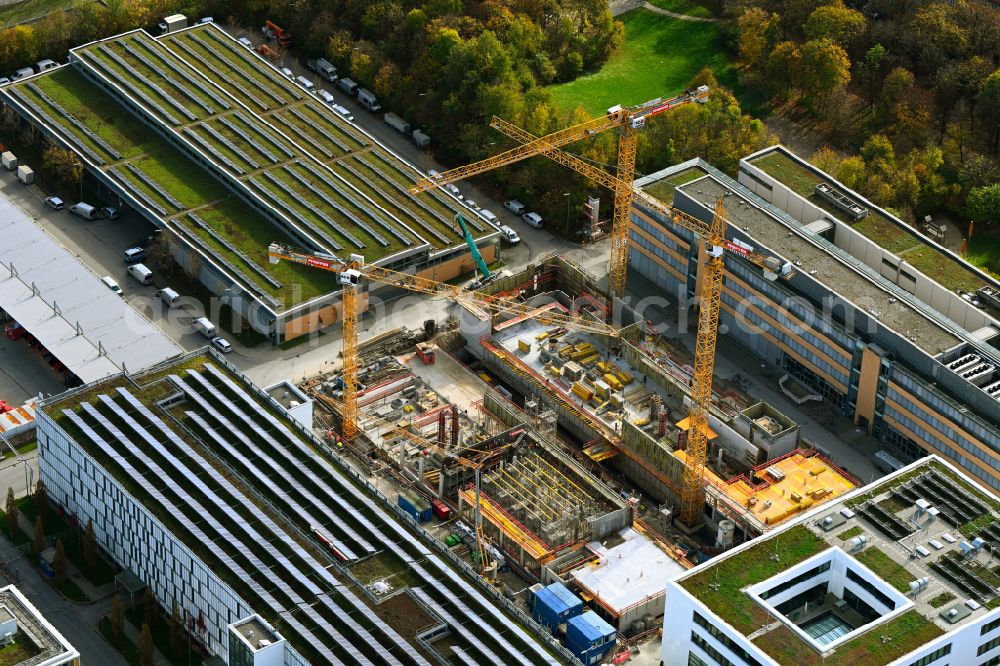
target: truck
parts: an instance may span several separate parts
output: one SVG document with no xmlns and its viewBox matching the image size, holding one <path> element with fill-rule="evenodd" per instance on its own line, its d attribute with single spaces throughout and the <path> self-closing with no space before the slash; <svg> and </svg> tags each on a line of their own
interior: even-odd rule
<svg viewBox="0 0 1000 666">
<path fill-rule="evenodd" d="M 419 148 L 427 148 L 431 142 L 429 135 L 419 129 L 415 129 L 412 134 L 412 139 L 415 145 Z"/>
<path fill-rule="evenodd" d="M 306 62 L 306 68 L 316 73 L 329 82 L 333 83 L 338 79 L 336 67 L 326 60 L 322 58 L 316 59 L 308 59 Z"/>
<path fill-rule="evenodd" d="M 374 94 L 368 90 L 362 88 L 358 90 L 357 96 L 359 104 L 360 104 L 373 113 L 377 113 L 381 111 L 382 108 Z"/>
<path fill-rule="evenodd" d="M 0 157 L 0 161 L 1 159 L 3 168 L 9 171 L 13 171 L 17 169 L 18 164 L 16 156 L 11 151 L 4 151 Z"/>
<path fill-rule="evenodd" d="M 411 130 L 410 125 L 407 121 L 398 115 L 392 112 L 387 112 L 384 116 L 384 122 L 391 127 L 392 127 L 401 133 L 405 135 L 409 134 Z"/>
<path fill-rule="evenodd" d="M 188 27 L 188 20 L 186 16 L 181 14 L 176 14 L 165 17 L 163 21 L 158 24 L 161 34 L 169 34 L 183 29 Z"/>
<path fill-rule="evenodd" d="M 265 20 L 265 24 L 262 28 L 262 34 L 269 40 L 277 40 L 279 44 L 282 48 L 288 48 L 291 44 L 292 40 L 292 36 L 289 32 L 284 30 L 269 20 Z"/>
<path fill-rule="evenodd" d="M 216 334 L 216 328 L 214 324 L 205 317 L 200 317 L 192 321 L 192 328 L 206 338 L 211 340 Z"/>
<path fill-rule="evenodd" d="M 25 165 L 17 166 L 17 179 L 23 184 L 28 185 L 33 183 L 34 179 L 34 173 L 32 169 Z"/>
</svg>

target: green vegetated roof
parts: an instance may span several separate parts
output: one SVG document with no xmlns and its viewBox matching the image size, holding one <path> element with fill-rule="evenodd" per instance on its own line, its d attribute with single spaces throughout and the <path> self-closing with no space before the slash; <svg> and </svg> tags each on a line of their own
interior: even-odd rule
<svg viewBox="0 0 1000 666">
<path fill-rule="evenodd" d="M 745 550 L 710 564 L 704 571 L 679 581 L 680 585 L 743 635 L 749 635 L 774 620 L 743 591 L 746 587 L 760 583 L 831 547 L 829 543 L 801 524 L 782 532 L 765 538 Z M 781 664 L 790 666 L 825 665 L 878 666 L 907 653 L 944 632 L 939 627 L 912 609 L 835 648 L 833 653 L 824 658 L 811 646 L 783 624 L 761 635 L 752 642 Z M 878 575 L 889 575 L 887 581 L 900 590 L 899 576 L 904 575 L 884 553 L 880 553 L 888 563 L 874 555 L 861 560 Z M 882 636 L 889 637 L 884 643 Z"/>
<path fill-rule="evenodd" d="M 179 132 L 192 146 L 215 158 L 221 169 L 264 202 L 269 203 L 322 245 L 343 253 L 359 252 L 373 262 L 409 249 L 454 247 L 463 241 L 453 218 L 460 206 L 438 190 L 415 197 L 406 190 L 421 174 L 398 158 L 376 147 L 366 136 L 285 77 L 209 25 L 156 41 L 140 30 L 74 50 L 76 56 L 132 94 L 155 118 Z M 184 240 L 211 257 L 221 258 L 225 269 L 277 311 L 340 289 L 334 275 L 301 266 L 268 263 L 266 248 L 273 241 L 297 244 L 292 233 L 280 228 L 194 165 L 193 161 L 134 117 L 114 98 L 75 69 L 74 64 L 10 87 L 9 91 L 38 112 L 76 148 L 165 218 Z M 493 232 L 489 226 L 470 218 L 475 235 Z"/>
<path fill-rule="evenodd" d="M 874 211 L 860 221 L 851 220 L 814 194 L 814 187 L 821 181 L 818 175 L 780 151 L 774 150 L 753 160 L 752 164 L 787 186 L 793 191 L 831 214 L 880 246 L 899 256 L 929 278 L 950 290 L 960 289 L 973 291 L 984 285 L 984 281 L 961 262 L 924 243 L 921 239 L 881 213 Z"/>
<path fill-rule="evenodd" d="M 802 525 L 798 525 L 767 538 L 744 550 L 710 563 L 704 571 L 679 581 L 681 586 L 707 606 L 716 614 L 743 634 L 748 635 L 761 626 L 754 613 L 759 607 L 742 589 L 761 582 L 830 547 L 828 543 Z M 778 560 L 772 557 L 777 552 Z"/>
<path fill-rule="evenodd" d="M 943 634 L 943 630 L 914 610 L 910 610 L 837 647 L 834 652 L 824 658 L 786 626 L 782 625 L 764 634 L 752 642 L 783 666 L 810 666 L 816 664 L 827 666 L 882 666 L 916 649 Z"/>
<path fill-rule="evenodd" d="M 691 167 L 664 178 L 642 188 L 645 192 L 668 204 L 673 204 L 674 190 L 678 187 L 692 181 L 706 174 L 700 167 Z"/>
</svg>

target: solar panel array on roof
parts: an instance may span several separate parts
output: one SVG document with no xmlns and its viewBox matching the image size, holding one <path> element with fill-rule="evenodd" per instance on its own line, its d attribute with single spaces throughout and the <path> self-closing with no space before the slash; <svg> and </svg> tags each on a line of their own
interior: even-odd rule
<svg viewBox="0 0 1000 666">
<path fill-rule="evenodd" d="M 86 383 L 120 372 L 123 363 L 130 373 L 148 367 L 180 353 L 180 348 L 161 331 L 135 311 L 120 297 L 112 292 L 93 274 L 5 198 L 0 197 L 0 302 L 0 307 L 34 336 L 71 371 Z M 56 317 L 53 302 L 60 314 Z"/>
<path fill-rule="evenodd" d="M 200 527 L 188 520 L 178 508 L 152 485 L 126 458 L 122 456 L 102 438 L 95 433 L 93 429 L 71 410 L 63 410 L 63 414 L 96 446 L 110 459 L 116 462 L 126 474 L 130 475 L 151 498 L 166 509 L 196 539 L 200 541 L 231 573 L 244 580 L 249 580 L 251 575 L 216 545 Z M 258 593 L 273 613 L 279 614 L 285 609 L 267 590 L 259 589 Z"/>
<path fill-rule="evenodd" d="M 197 414 L 188 413 L 232 459 L 239 462 L 244 470 L 249 472 L 273 497 L 284 500 L 292 511 L 305 518 L 312 524 L 326 526 L 333 525 L 369 555 L 378 550 L 348 525 L 324 503 L 307 490 L 299 486 L 290 475 L 255 445 L 216 410 L 209 405 L 182 380 L 177 378 L 176 382 L 190 398 L 222 425 L 228 435 L 249 449 L 258 461 L 265 461 L 270 472 L 283 481 L 288 488 L 294 488 L 316 508 L 322 512 L 322 520 L 310 513 L 272 482 L 270 478 L 231 446 L 225 437 L 221 436 Z M 333 541 L 338 547 L 343 546 L 342 552 L 354 556 L 354 552 L 339 539 Z"/>
</svg>

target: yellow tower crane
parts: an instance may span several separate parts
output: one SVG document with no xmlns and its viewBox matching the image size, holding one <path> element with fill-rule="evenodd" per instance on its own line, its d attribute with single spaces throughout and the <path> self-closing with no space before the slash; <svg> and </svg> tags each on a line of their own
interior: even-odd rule
<svg viewBox="0 0 1000 666">
<path fill-rule="evenodd" d="M 608 185 L 613 192 L 615 201 L 611 237 L 612 242 L 609 266 L 609 291 L 616 297 L 623 297 L 627 272 L 630 214 L 633 191 L 637 133 L 644 127 L 647 119 L 664 112 L 695 102 L 704 103 L 709 94 L 708 86 L 701 86 L 668 99 L 659 99 L 632 107 L 615 106 L 609 109 L 606 115 L 526 142 L 512 149 L 481 161 L 419 180 L 410 190 L 414 194 L 479 174 L 541 154 L 547 155 L 563 146 L 592 137 L 611 129 L 620 129 L 617 165 L 617 178 L 613 181 L 596 181 Z M 493 123 L 504 122 L 494 116 Z"/>
<path fill-rule="evenodd" d="M 708 224 L 635 188 L 633 180 L 634 166 L 626 161 L 634 158 L 635 130 L 643 126 L 646 117 L 694 101 L 704 101 L 709 91 L 703 87 L 659 104 L 648 104 L 629 109 L 611 108 L 607 116 L 541 137 L 537 137 L 511 123 L 494 116 L 490 125 L 520 143 L 518 147 L 485 160 L 418 181 L 411 191 L 417 192 L 436 187 L 536 155 L 543 155 L 578 172 L 615 193 L 616 206 L 612 231 L 612 244 L 609 268 L 609 287 L 613 294 L 621 296 L 624 289 L 627 261 L 630 213 L 633 198 L 701 237 L 705 241 L 706 262 L 701 284 L 699 317 L 692 389 L 692 401 L 687 422 L 687 457 L 681 495 L 681 520 L 690 527 L 699 523 L 703 501 L 703 478 L 709 437 L 708 416 L 711 402 L 718 323 L 724 272 L 724 252 L 728 250 L 745 258 L 761 268 L 768 279 L 788 278 L 794 273 L 789 263 L 759 252 L 747 244 L 724 239 L 728 223 L 722 197 L 718 200 L 712 224 Z M 560 147 L 613 127 L 622 127 L 617 174 L 609 173 L 563 151 Z"/>
<path fill-rule="evenodd" d="M 514 316 L 530 316 L 535 320 L 547 325 L 566 327 L 571 330 L 614 336 L 619 333 L 615 327 L 600 321 L 554 311 L 537 312 L 532 306 L 506 297 L 492 296 L 450 285 L 411 274 L 373 265 L 366 265 L 362 256 L 353 253 L 346 261 L 334 256 L 316 253 L 273 242 L 268 248 L 269 262 L 275 264 L 283 260 L 337 273 L 342 286 L 343 388 L 342 432 L 344 440 L 351 441 L 358 433 L 357 388 L 358 384 L 357 295 L 362 279 L 414 292 L 443 297 L 462 304 L 484 318 L 502 314 Z"/>
</svg>

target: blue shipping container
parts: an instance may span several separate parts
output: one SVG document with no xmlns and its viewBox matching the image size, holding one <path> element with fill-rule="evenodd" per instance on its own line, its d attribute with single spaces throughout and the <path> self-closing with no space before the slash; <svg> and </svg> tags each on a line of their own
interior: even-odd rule
<svg viewBox="0 0 1000 666">
<path fill-rule="evenodd" d="M 571 618 L 580 614 L 583 608 L 582 601 L 575 595 L 562 583 L 554 583 L 541 590 L 536 594 L 533 611 L 533 617 L 536 621 L 554 631 L 557 625 L 565 623 Z"/>
<path fill-rule="evenodd" d="M 571 619 L 567 622 L 566 647 L 586 665 L 595 664 L 616 645 L 616 630 L 593 611 L 589 611 Z"/>
<path fill-rule="evenodd" d="M 432 516 L 432 510 L 429 502 L 423 501 L 410 495 L 399 492 L 397 501 L 398 506 L 408 513 L 413 519 L 419 522 L 426 522 L 431 520 Z"/>
</svg>

